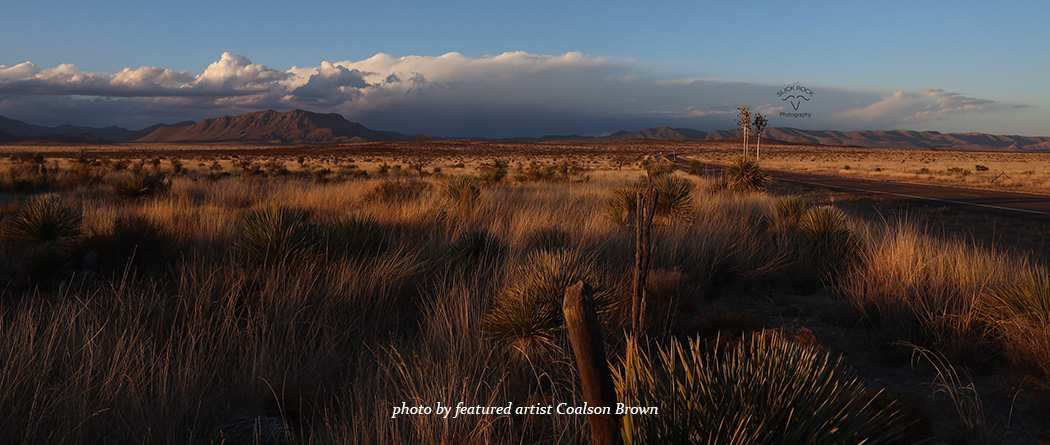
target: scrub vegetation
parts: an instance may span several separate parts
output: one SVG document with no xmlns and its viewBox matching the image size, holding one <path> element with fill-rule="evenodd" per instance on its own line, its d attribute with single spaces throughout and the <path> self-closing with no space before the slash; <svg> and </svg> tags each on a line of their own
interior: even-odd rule
<svg viewBox="0 0 1050 445">
<path fill-rule="evenodd" d="M 621 403 L 658 407 L 660 414 L 625 416 L 622 435 L 628 443 L 888 443 L 981 441 L 998 436 L 1013 444 L 1050 439 L 1043 414 L 1050 406 L 1050 273 L 1038 257 L 938 234 L 909 218 L 871 218 L 818 196 L 790 193 L 767 182 L 759 166 L 741 158 L 729 178 L 687 174 L 643 151 L 602 152 L 593 145 L 583 154 L 506 155 L 469 147 L 409 161 L 394 155 L 187 155 L 137 159 L 80 152 L 70 157 L 14 157 L 0 185 L 0 443 L 588 443 L 586 415 L 402 415 L 392 420 L 392 408 L 403 405 L 583 406 L 583 399 L 560 309 L 565 289 L 581 280 L 593 285 Z M 629 340 L 636 193 L 651 187 L 658 190 L 645 335 Z M 947 410 L 982 402 L 981 410 Z M 914 353 L 937 360 L 910 360 Z"/>
</svg>

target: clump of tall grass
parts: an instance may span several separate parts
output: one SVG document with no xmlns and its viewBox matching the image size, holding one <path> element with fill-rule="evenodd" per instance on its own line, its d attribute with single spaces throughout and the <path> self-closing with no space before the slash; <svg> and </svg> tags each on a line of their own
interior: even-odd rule
<svg viewBox="0 0 1050 445">
<path fill-rule="evenodd" d="M 236 246 L 243 260 L 250 264 L 269 265 L 304 259 L 316 251 L 319 243 L 317 232 L 308 219 L 308 215 L 305 211 L 277 205 L 270 205 L 265 207 L 248 211 L 241 221 L 242 235 Z"/>
<path fill-rule="evenodd" d="M 417 199 L 432 186 L 425 181 L 413 178 L 408 179 L 398 179 L 392 180 L 386 179 L 382 181 L 371 191 L 365 196 L 368 200 L 385 202 L 390 203 L 403 203 Z"/>
<path fill-rule="evenodd" d="M 555 344 L 556 336 L 563 324 L 562 307 L 565 290 L 570 286 L 580 281 L 595 283 L 595 299 L 599 311 L 610 309 L 612 302 L 612 293 L 597 282 L 589 261 L 577 252 L 569 250 L 541 251 L 531 253 L 511 275 L 511 283 L 495 296 L 493 308 L 486 320 L 487 330 L 494 337 L 508 341 L 515 347 L 525 352 Z"/>
<path fill-rule="evenodd" d="M 455 206 L 465 206 L 474 203 L 480 195 L 480 189 L 477 177 L 466 175 L 454 175 L 445 177 L 441 182 L 440 187 L 441 197 L 448 203 Z"/>
<path fill-rule="evenodd" d="M 755 192 L 765 190 L 768 183 L 768 176 L 765 171 L 760 168 L 756 160 L 750 157 L 745 156 L 734 159 L 726 168 L 726 179 L 728 188 L 735 191 L 744 192 Z"/>
<path fill-rule="evenodd" d="M 981 303 L 981 312 L 993 327 L 993 332 L 1003 346 L 1004 354 L 1014 363 L 1033 372 L 1045 385 L 1050 386 L 1050 273 L 1044 268 L 1028 268 L 1019 274 L 1017 280 L 998 288 L 992 289 L 985 293 Z"/>
<path fill-rule="evenodd" d="M 630 406 L 659 408 L 659 415 L 624 415 L 622 433 L 626 443 L 694 443 L 749 444 L 801 443 L 824 444 L 861 443 L 892 443 L 905 425 L 895 407 L 877 402 L 878 393 L 867 392 L 850 369 L 827 353 L 799 345 L 779 335 L 752 335 L 731 349 L 708 354 L 698 340 L 684 345 L 675 340 L 667 347 L 657 347 L 654 354 L 630 341 L 624 356 L 614 368 L 614 378 L 620 403 Z"/>
<path fill-rule="evenodd" d="M 980 301 L 987 290 L 1001 288 L 1026 267 L 1026 260 L 1006 252 L 975 247 L 957 239 L 939 240 L 928 235 L 912 223 L 896 223 L 873 234 L 865 249 L 858 252 L 858 260 L 834 285 L 869 321 L 882 325 L 900 339 L 935 346 L 939 351 L 963 358 L 987 358 L 989 345 L 985 325 L 979 312 Z"/>
<path fill-rule="evenodd" d="M 641 192 L 644 196 L 650 188 L 654 189 L 659 193 L 656 206 L 655 217 L 667 221 L 675 221 L 686 220 L 692 215 L 694 204 L 692 192 L 695 187 L 693 182 L 686 178 L 669 174 L 662 174 L 642 178 L 636 181 L 628 183 L 614 190 L 613 195 L 606 201 L 605 212 L 612 220 L 620 224 L 630 224 L 634 222 L 637 211 L 637 195 Z"/>
<path fill-rule="evenodd" d="M 545 226 L 537 229 L 529 234 L 525 242 L 526 248 L 538 250 L 552 250 L 568 248 L 572 241 L 571 235 L 565 230 L 556 226 Z"/>
</svg>

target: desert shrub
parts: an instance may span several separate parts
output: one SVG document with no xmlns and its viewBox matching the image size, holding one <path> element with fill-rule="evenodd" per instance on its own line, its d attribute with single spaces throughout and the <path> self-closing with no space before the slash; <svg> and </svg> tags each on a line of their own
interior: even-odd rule
<svg viewBox="0 0 1050 445">
<path fill-rule="evenodd" d="M 812 265 L 822 274 L 829 274 L 845 265 L 857 242 L 852 232 L 848 218 L 840 209 L 830 206 L 821 206 L 808 209 L 799 219 L 798 228 L 804 239 L 804 247 L 803 260 Z"/>
<path fill-rule="evenodd" d="M 262 265 L 272 265 L 304 259 L 315 253 L 319 243 L 315 228 L 308 222 L 308 216 L 305 211 L 274 205 L 251 210 L 241 219 L 242 235 L 236 246 L 243 260 L 249 264 Z"/>
<path fill-rule="evenodd" d="M 456 261 L 475 261 L 484 258 L 494 258 L 503 254 L 505 247 L 503 243 L 498 237 L 482 227 L 474 227 L 463 232 L 456 236 L 450 246 L 450 252 Z"/>
<path fill-rule="evenodd" d="M 542 250 L 529 255 L 525 260 L 511 275 L 511 283 L 495 296 L 493 308 L 486 320 L 487 330 L 492 336 L 507 341 L 524 352 L 535 348 L 554 345 L 557 334 L 563 324 L 562 305 L 566 289 L 580 281 L 591 283 L 595 290 L 594 297 L 600 313 L 610 308 L 612 301 L 612 293 L 597 282 L 589 261 L 577 252 L 569 250 L 546 251 Z"/>
<path fill-rule="evenodd" d="M 162 172 L 151 172 L 140 170 L 130 175 L 116 181 L 113 185 L 114 191 L 121 196 L 130 199 L 135 199 L 150 196 L 167 191 L 170 187 L 170 182 Z"/>
<path fill-rule="evenodd" d="M 735 347 L 708 355 L 699 340 L 683 345 L 674 339 L 669 347 L 657 347 L 653 354 L 631 341 L 624 356 L 613 370 L 620 402 L 630 407 L 659 407 L 658 415 L 624 415 L 622 432 L 625 443 L 809 444 L 892 443 L 903 428 L 903 420 L 893 405 L 883 407 L 875 400 L 878 394 L 865 391 L 852 370 L 843 366 L 840 359 L 814 349 L 802 346 L 779 335 L 753 335 Z"/>
<path fill-rule="evenodd" d="M 385 249 L 386 243 L 381 225 L 376 217 L 368 213 L 357 211 L 340 214 L 332 220 L 329 226 L 329 243 L 333 250 L 350 255 L 364 255 L 377 253 Z"/>
<path fill-rule="evenodd" d="M 676 170 L 676 164 L 668 160 L 660 158 L 662 159 L 647 159 L 641 162 L 642 168 L 646 170 L 647 174 L 651 177 L 655 177 L 664 175 L 668 175 L 672 173 Z"/>
<path fill-rule="evenodd" d="M 979 172 L 984 172 L 989 170 L 989 167 L 988 167 L 984 165 L 978 164 L 976 165 L 975 166 L 975 170 Z"/>
<path fill-rule="evenodd" d="M 18 208 L 9 221 L 4 236 L 17 244 L 25 246 L 38 245 L 50 245 L 65 251 L 71 248 L 81 236 L 82 224 L 82 215 L 80 210 L 66 205 L 55 195 L 37 195 Z"/>
<path fill-rule="evenodd" d="M 480 195 L 480 187 L 476 177 L 464 175 L 455 175 L 445 177 L 441 182 L 440 189 L 441 195 L 444 200 L 450 204 L 462 206 L 473 203 Z"/>
<path fill-rule="evenodd" d="M 691 160 L 689 165 L 688 174 L 697 176 L 701 176 L 704 172 L 702 165 L 699 161 L 695 160 Z"/>
<path fill-rule="evenodd" d="M 526 248 L 538 250 L 550 250 L 563 249 L 569 247 L 572 240 L 570 234 L 562 228 L 555 226 L 542 227 L 530 233 L 526 240 L 525 244 Z"/>
<path fill-rule="evenodd" d="M 655 212 L 655 216 L 669 221 L 674 220 L 684 220 L 689 218 L 693 211 L 694 204 L 692 193 L 694 186 L 693 182 L 686 178 L 668 174 L 642 178 L 637 181 L 626 184 L 614 190 L 613 195 L 606 201 L 605 212 L 611 219 L 621 224 L 630 224 L 634 222 L 637 211 L 637 193 L 646 193 L 649 187 L 653 187 L 659 193 Z"/>
<path fill-rule="evenodd" d="M 1014 363 L 1035 373 L 1045 384 L 1050 385 L 1050 275 L 1045 268 L 1030 268 L 1019 275 L 1016 281 L 1004 286 L 987 291 L 982 298 L 981 311 L 983 315 L 990 323 L 1003 348 L 1004 354 Z"/>
<path fill-rule="evenodd" d="M 496 159 L 491 161 L 480 164 L 477 169 L 477 173 L 478 179 L 487 184 L 498 183 L 507 176 L 509 164 L 505 161 L 501 159 Z"/>
<path fill-rule="evenodd" d="M 734 159 L 726 168 L 726 175 L 727 185 L 729 189 L 742 192 L 752 192 L 765 190 L 768 182 L 768 177 L 764 170 L 760 168 L 756 160 L 745 156 Z"/>
<path fill-rule="evenodd" d="M 965 169 L 958 167 L 952 167 L 947 169 L 947 173 L 955 175 L 966 176 L 971 174 L 970 170 Z"/>
<path fill-rule="evenodd" d="M 372 190 L 365 197 L 370 200 L 392 203 L 403 203 L 417 199 L 431 186 L 427 182 L 417 179 L 394 180 L 383 180 Z"/>
<path fill-rule="evenodd" d="M 810 208 L 810 203 L 805 198 L 795 195 L 779 198 L 774 205 L 774 215 L 775 221 L 778 226 L 797 226 L 801 218 Z"/>
</svg>

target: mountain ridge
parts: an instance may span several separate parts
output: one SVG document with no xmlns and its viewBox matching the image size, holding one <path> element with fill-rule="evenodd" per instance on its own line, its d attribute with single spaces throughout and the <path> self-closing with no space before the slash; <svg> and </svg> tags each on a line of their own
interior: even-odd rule
<svg viewBox="0 0 1050 445">
<path fill-rule="evenodd" d="M 14 143 L 32 141 L 51 141 L 69 143 L 141 142 L 146 143 L 211 143 L 215 142 L 273 144 L 331 144 L 373 141 L 404 141 L 412 138 L 399 132 L 374 130 L 348 120 L 336 113 L 318 113 L 297 109 L 283 112 L 268 110 L 205 119 L 199 122 L 187 121 L 171 124 L 157 124 L 138 130 L 112 126 L 100 128 L 66 125 L 51 127 L 30 124 L 0 116 L 0 143 Z M 763 132 L 763 139 L 798 144 L 851 146 L 871 148 L 910 148 L 1009 151 L 1050 151 L 1050 137 L 1039 137 L 977 133 L 943 133 L 936 131 L 894 130 L 808 130 L 789 127 L 772 127 Z M 534 143 L 560 140 L 575 141 L 610 141 L 636 139 L 649 140 L 717 140 L 738 139 L 742 136 L 739 129 L 706 131 L 665 126 L 645 128 L 637 131 L 620 131 L 602 136 L 556 135 L 499 139 L 507 142 Z"/>
</svg>

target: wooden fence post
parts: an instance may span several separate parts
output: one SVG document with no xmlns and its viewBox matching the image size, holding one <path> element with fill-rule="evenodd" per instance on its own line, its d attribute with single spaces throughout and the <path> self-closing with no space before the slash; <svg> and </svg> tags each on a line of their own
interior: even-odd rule
<svg viewBox="0 0 1050 445">
<path fill-rule="evenodd" d="M 651 249 L 651 228 L 659 194 L 660 193 L 651 187 L 647 195 L 638 192 L 636 208 L 636 229 L 635 260 L 632 303 L 632 334 L 636 339 L 644 328 L 645 310 L 645 288 L 650 265 Z"/>
<path fill-rule="evenodd" d="M 564 318 L 575 357 L 585 402 L 592 407 L 610 407 L 615 413 L 616 399 L 615 388 L 605 353 L 602 335 L 593 300 L 593 288 L 582 281 L 566 289 L 563 304 Z M 623 443 L 620 433 L 620 416 L 609 414 L 590 414 L 588 418 L 591 428 L 592 443 L 596 445 L 618 445 Z"/>
</svg>

